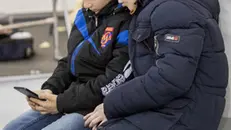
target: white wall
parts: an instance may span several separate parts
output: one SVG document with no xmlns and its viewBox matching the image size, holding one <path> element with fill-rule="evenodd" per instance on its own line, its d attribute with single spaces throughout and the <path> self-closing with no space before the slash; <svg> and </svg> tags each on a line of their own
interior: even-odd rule
<svg viewBox="0 0 231 130">
<path fill-rule="evenodd" d="M 10 14 L 14 14 L 30 13 L 35 13 L 50 12 L 52 9 L 52 0 L 0 0 L 0 12 L 2 12 Z M 75 6 L 76 0 L 58 0 L 58 10 L 62 10 L 62 5 L 63 1 L 66 1 L 68 3 L 68 7 L 69 9 L 73 9 Z"/>
<path fill-rule="evenodd" d="M 228 55 L 229 67 L 230 67 L 229 72 L 231 75 L 231 0 L 219 0 L 220 2 L 221 9 L 220 20 L 220 25 L 224 39 L 225 43 L 226 51 L 227 57 Z M 231 90 L 230 88 L 231 82 L 229 82 L 229 86 L 227 90 L 227 97 L 226 108 L 224 113 L 224 117 L 227 117 L 231 118 Z M 230 75 L 229 81 L 231 81 L 231 77 Z"/>
</svg>

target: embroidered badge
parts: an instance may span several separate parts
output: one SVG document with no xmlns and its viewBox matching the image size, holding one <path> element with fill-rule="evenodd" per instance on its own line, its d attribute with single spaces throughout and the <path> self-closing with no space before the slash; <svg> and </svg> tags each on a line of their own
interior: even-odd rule
<svg viewBox="0 0 231 130">
<path fill-rule="evenodd" d="M 108 27 L 106 28 L 101 40 L 101 47 L 104 48 L 109 44 L 112 39 L 112 34 L 114 30 L 114 28 L 112 27 Z"/>
</svg>

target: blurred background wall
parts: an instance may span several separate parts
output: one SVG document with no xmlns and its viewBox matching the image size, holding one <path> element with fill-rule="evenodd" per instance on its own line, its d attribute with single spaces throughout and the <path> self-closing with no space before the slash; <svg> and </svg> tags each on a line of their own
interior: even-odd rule
<svg viewBox="0 0 231 130">
<path fill-rule="evenodd" d="M 34 13 L 38 13 L 51 12 L 52 8 L 52 0 L 0 0 L 0 12 L 4 12 L 8 14 L 17 14 Z M 66 0 L 68 4 L 68 7 L 70 10 L 75 8 L 76 4 L 76 0 Z M 59 11 L 62 11 L 62 1 L 64 0 L 58 0 L 58 5 L 57 7 Z"/>
</svg>

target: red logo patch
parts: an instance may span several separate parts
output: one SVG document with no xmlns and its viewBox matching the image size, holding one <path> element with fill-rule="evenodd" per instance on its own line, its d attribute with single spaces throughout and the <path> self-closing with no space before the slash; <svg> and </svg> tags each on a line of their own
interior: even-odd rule
<svg viewBox="0 0 231 130">
<path fill-rule="evenodd" d="M 112 39 L 112 34 L 114 30 L 114 28 L 112 27 L 108 27 L 106 28 L 101 40 L 101 47 L 103 48 L 107 46 L 108 44 Z"/>
</svg>

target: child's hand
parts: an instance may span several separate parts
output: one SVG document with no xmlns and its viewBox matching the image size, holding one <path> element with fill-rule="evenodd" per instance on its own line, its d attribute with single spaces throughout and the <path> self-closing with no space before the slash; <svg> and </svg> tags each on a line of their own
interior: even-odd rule
<svg viewBox="0 0 231 130">
<path fill-rule="evenodd" d="M 93 130 L 96 129 L 96 126 L 99 126 L 102 125 L 105 121 L 106 123 L 107 119 L 104 113 L 104 108 L 103 104 L 100 104 L 100 105 L 96 107 L 94 111 L 91 113 L 90 113 L 84 117 L 85 123 L 85 127 L 93 128 Z"/>
</svg>

